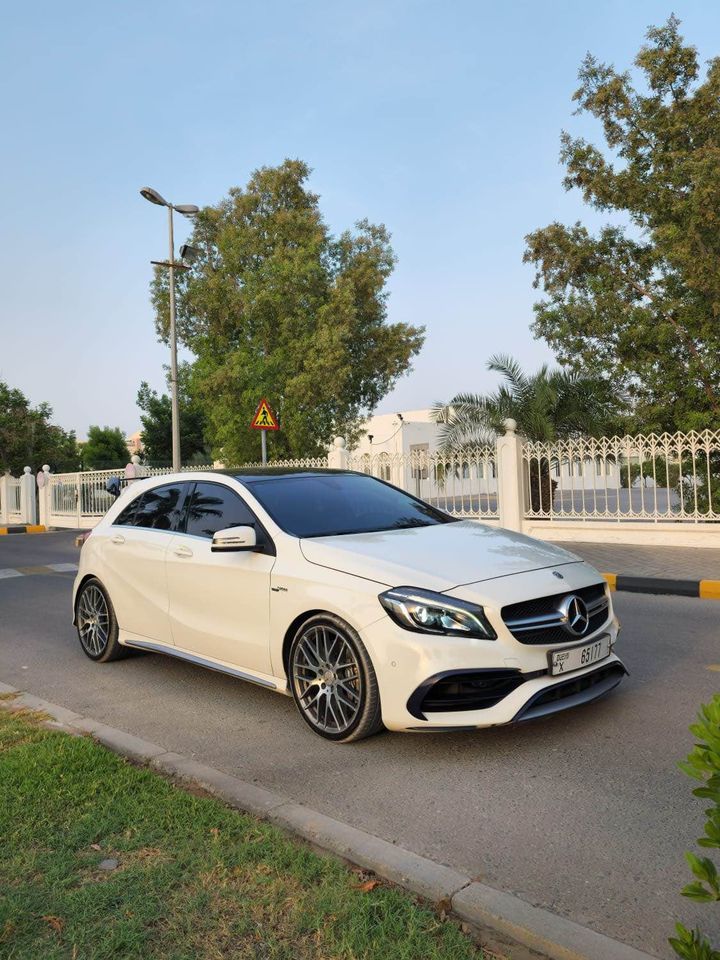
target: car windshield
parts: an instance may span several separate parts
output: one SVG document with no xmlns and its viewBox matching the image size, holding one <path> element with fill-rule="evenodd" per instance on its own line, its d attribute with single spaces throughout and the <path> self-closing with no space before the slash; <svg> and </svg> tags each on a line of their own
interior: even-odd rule
<svg viewBox="0 0 720 960">
<path fill-rule="evenodd" d="M 357 474 L 328 474 L 252 480 L 248 484 L 254 495 L 278 525 L 287 532 L 299 537 L 317 537 L 394 530 L 453 522 L 454 518 L 407 494 L 374 478 Z"/>
</svg>

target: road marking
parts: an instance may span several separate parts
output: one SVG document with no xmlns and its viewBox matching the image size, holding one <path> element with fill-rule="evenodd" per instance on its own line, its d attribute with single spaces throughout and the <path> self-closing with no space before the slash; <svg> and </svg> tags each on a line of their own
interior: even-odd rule
<svg viewBox="0 0 720 960">
<path fill-rule="evenodd" d="M 716 672 L 720 672 L 720 664 L 709 664 L 711 665 L 707 665 L 706 669 Z"/>
<path fill-rule="evenodd" d="M 52 575 L 58 573 L 65 573 L 76 572 L 78 569 L 78 565 L 69 563 L 61 563 L 57 564 L 43 565 L 25 567 L 0 569 L 0 579 L 5 579 L 35 575 Z"/>
</svg>

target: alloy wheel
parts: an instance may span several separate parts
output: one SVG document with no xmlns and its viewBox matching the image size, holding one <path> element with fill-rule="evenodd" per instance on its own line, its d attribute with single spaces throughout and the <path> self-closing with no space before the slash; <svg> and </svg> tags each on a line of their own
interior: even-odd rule
<svg viewBox="0 0 720 960">
<path fill-rule="evenodd" d="M 102 654 L 108 642 L 110 619 L 107 601 L 103 593 L 95 583 L 89 585 L 83 590 L 78 604 L 77 619 L 77 625 L 80 642 L 87 653 L 92 657 L 97 657 Z"/>
<path fill-rule="evenodd" d="M 300 708 L 313 727 L 326 734 L 338 735 L 348 731 L 356 720 L 362 704 L 362 675 L 357 655 L 345 636 L 333 626 L 324 624 L 314 624 L 302 635 L 294 646 L 292 668 L 292 677 Z"/>
</svg>

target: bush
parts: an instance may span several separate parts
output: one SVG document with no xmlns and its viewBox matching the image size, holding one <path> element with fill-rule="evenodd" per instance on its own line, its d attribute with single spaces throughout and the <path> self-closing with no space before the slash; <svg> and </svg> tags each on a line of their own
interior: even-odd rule
<svg viewBox="0 0 720 960">
<path fill-rule="evenodd" d="M 700 847 L 720 849 L 720 694 L 716 694 L 709 704 L 702 704 L 697 722 L 689 728 L 698 741 L 685 761 L 679 765 L 683 771 L 702 784 L 693 791 L 694 795 L 710 801 L 710 807 L 705 811 L 706 819 L 703 836 L 697 841 Z M 682 895 L 699 902 L 720 902 L 720 877 L 716 865 L 711 859 L 688 852 L 686 858 L 696 879 L 682 890 Z M 681 924 L 676 924 L 677 936 L 669 941 L 678 956 L 686 960 L 720 960 L 720 950 L 715 949 L 698 930 L 689 931 Z"/>
</svg>

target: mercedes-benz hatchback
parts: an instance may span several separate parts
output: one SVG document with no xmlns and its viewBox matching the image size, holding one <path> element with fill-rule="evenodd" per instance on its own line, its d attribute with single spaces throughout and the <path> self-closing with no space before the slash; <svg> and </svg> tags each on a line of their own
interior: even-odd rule
<svg viewBox="0 0 720 960">
<path fill-rule="evenodd" d="M 168 654 L 292 696 L 304 721 L 318 734 L 333 741 L 355 741 L 385 728 L 400 731 L 467 730 L 541 717 L 597 698 L 615 687 L 627 672 L 613 650 L 619 629 L 607 586 L 595 569 L 564 549 L 472 520 L 458 519 L 378 479 L 354 472 L 270 470 L 184 473 L 135 481 L 125 490 L 83 544 L 73 595 L 73 614 L 83 652 L 100 663 L 119 658 L 130 648 Z"/>
</svg>

